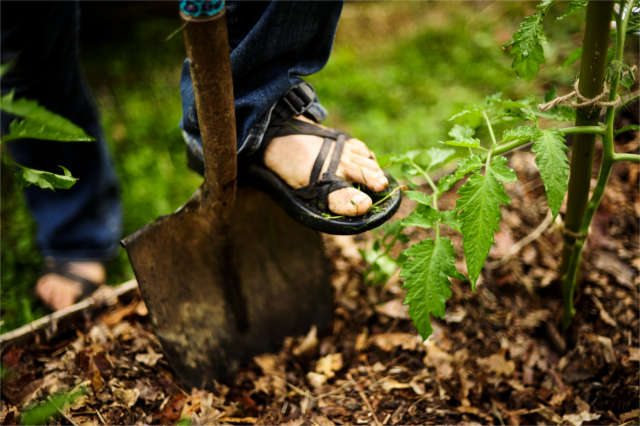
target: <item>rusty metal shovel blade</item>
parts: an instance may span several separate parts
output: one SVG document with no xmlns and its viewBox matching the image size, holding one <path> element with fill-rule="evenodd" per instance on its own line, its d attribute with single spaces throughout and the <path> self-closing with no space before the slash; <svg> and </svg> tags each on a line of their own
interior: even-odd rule
<svg viewBox="0 0 640 426">
<path fill-rule="evenodd" d="M 256 354 L 277 349 L 286 336 L 305 333 L 314 324 L 323 330 L 328 324 L 332 309 L 332 297 L 326 260 L 320 235 L 290 219 L 268 196 L 254 189 L 241 187 L 236 190 L 235 125 L 226 28 L 223 12 L 203 21 L 185 17 L 185 42 L 190 62 L 205 158 L 205 181 L 187 203 L 173 214 L 159 218 L 123 240 L 156 332 L 169 362 L 179 378 L 189 386 L 204 387 L 212 385 L 213 381 L 229 379 L 237 368 Z"/>
</svg>

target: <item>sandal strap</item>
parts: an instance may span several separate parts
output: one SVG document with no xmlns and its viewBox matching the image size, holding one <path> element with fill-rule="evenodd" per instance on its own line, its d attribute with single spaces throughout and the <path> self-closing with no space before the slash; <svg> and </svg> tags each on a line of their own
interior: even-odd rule
<svg viewBox="0 0 640 426">
<path fill-rule="evenodd" d="M 53 262 L 46 265 L 43 270 L 42 275 L 45 275 L 51 273 L 61 276 L 77 283 L 81 289 L 81 293 L 76 300 L 80 300 L 91 296 L 99 287 L 99 283 L 90 280 L 71 271 L 68 263 L 64 262 Z"/>
</svg>

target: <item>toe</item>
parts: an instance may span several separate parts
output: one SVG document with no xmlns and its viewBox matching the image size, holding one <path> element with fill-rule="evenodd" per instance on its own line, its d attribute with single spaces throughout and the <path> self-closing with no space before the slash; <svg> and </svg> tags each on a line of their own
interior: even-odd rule
<svg viewBox="0 0 640 426">
<path fill-rule="evenodd" d="M 371 207 L 372 201 L 370 197 L 364 193 L 352 187 L 347 187 L 331 192 L 328 196 L 329 209 L 335 214 L 347 216 L 357 216 L 365 214 Z"/>
<path fill-rule="evenodd" d="M 378 164 L 373 153 L 369 150 L 363 142 L 356 139 L 350 139 L 345 147 L 345 151 L 341 163 L 342 173 L 345 178 L 364 185 L 376 192 L 384 190 L 389 183 L 384 173 Z"/>
</svg>

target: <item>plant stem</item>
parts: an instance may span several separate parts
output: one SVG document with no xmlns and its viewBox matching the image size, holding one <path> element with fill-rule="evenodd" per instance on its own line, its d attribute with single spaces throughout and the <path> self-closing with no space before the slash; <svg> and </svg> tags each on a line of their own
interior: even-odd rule
<svg viewBox="0 0 640 426">
<path fill-rule="evenodd" d="M 621 161 L 625 161 L 640 162 L 640 155 L 636 154 L 628 153 L 620 153 L 614 155 L 613 160 L 615 162 Z"/>
<path fill-rule="evenodd" d="M 582 139 L 579 143 L 574 144 L 571 159 L 571 172 L 569 186 L 569 195 L 566 216 L 562 267 L 563 279 L 562 286 L 564 302 L 564 327 L 567 328 L 575 313 L 573 303 L 581 254 L 591 221 L 603 196 L 616 156 L 614 149 L 614 134 L 613 123 L 615 115 L 615 107 L 611 106 L 607 108 L 606 121 L 606 131 L 602 134 L 603 156 L 596 185 L 591 198 L 587 203 L 595 143 L 595 135 L 577 135 L 575 140 Z M 612 2 L 600 2 L 592 0 L 587 7 L 587 21 L 584 38 L 582 63 L 579 89 L 583 96 L 591 98 L 597 95 L 603 90 L 604 70 L 609 34 L 609 21 L 611 14 Z M 615 99 L 618 87 L 625 36 L 632 0 L 628 0 L 621 9 L 617 22 L 616 43 L 613 64 L 618 64 L 611 86 L 609 100 Z M 596 123 L 601 108 L 592 106 L 578 109 L 576 125 L 588 125 Z"/>
<path fill-rule="evenodd" d="M 606 128 L 601 126 L 575 126 L 571 127 L 556 129 L 565 135 L 572 134 L 603 134 L 606 132 Z M 517 139 L 512 141 L 498 145 L 490 151 L 494 155 L 499 155 L 533 142 L 529 139 Z"/>
</svg>

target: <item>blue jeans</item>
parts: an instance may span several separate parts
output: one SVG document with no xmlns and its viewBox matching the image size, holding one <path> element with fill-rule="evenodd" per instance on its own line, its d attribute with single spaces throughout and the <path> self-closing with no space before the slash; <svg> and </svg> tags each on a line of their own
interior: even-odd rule
<svg viewBox="0 0 640 426">
<path fill-rule="evenodd" d="M 21 140 L 7 143 L 9 152 L 17 162 L 30 167 L 60 173 L 59 165 L 66 166 L 79 181 L 69 190 L 43 190 L 33 186 L 24 189 L 25 199 L 38 224 L 37 241 L 44 255 L 61 260 L 106 260 L 116 253 L 121 232 L 121 217 L 117 178 L 110 162 L 96 107 L 89 93 L 78 62 L 78 9 L 76 3 L 66 2 L 35 3 L 25 2 L 2 2 L 2 64 L 15 60 L 13 68 L 1 79 L 2 95 L 13 90 L 16 96 L 35 100 L 48 109 L 67 118 L 97 139 L 96 143 L 68 143 L 34 140 Z M 13 116 L 2 114 L 2 132 L 6 133 Z"/>
<path fill-rule="evenodd" d="M 36 6 L 28 2 L 2 2 L 2 64 L 17 57 L 16 65 L 2 80 L 2 94 L 15 89 L 16 96 L 36 100 L 49 109 L 66 117 L 83 128 L 97 139 L 96 143 L 60 143 L 48 141 L 17 141 L 9 144 L 9 151 L 16 161 L 27 166 L 54 171 L 60 163 L 80 179 L 71 190 L 50 191 L 32 187 L 24 189 L 26 200 L 38 224 L 38 243 L 44 255 L 63 260 L 104 260 L 115 253 L 121 232 L 121 219 L 117 180 L 106 150 L 97 112 L 81 73 L 77 55 L 77 36 L 78 20 L 77 3 L 54 2 Z M 311 74 L 320 70 L 328 60 L 342 6 L 341 2 L 243 2 L 229 2 L 227 12 L 239 155 L 249 155 L 257 151 L 270 121 L 274 105 L 292 87 L 301 82 L 300 76 Z M 201 147 L 192 86 L 187 64 L 185 60 L 180 83 L 184 116 L 180 122 L 189 149 L 197 151 Z M 320 121 L 327 114 L 315 99 L 308 112 Z M 5 133 L 12 117 L 2 114 L 2 128 Z M 34 7 L 42 8 L 34 13 Z"/>
</svg>

